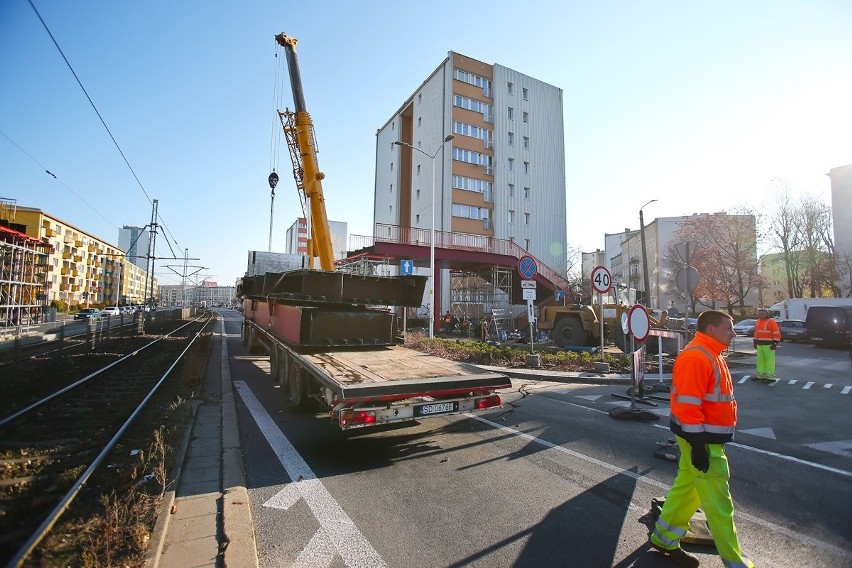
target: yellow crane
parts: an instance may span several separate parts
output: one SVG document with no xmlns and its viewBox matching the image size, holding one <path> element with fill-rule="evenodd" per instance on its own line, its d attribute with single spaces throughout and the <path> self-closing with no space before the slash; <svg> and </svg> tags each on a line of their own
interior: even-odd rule
<svg viewBox="0 0 852 568">
<path fill-rule="evenodd" d="M 293 172 L 297 188 L 303 200 L 309 202 L 310 218 L 310 237 L 308 241 L 309 268 L 313 268 L 313 258 L 318 256 L 321 270 L 334 271 L 333 249 L 321 181 L 326 177 L 319 169 L 317 158 L 316 138 L 311 117 L 306 108 L 296 50 L 298 40 L 282 32 L 275 36 L 277 43 L 283 48 L 286 55 L 294 102 L 295 112 L 287 110 L 278 113 L 283 127 L 293 165 Z"/>
</svg>

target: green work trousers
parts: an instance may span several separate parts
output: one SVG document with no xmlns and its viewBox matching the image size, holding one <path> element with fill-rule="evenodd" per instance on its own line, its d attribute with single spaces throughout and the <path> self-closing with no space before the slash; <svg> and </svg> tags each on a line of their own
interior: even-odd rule
<svg viewBox="0 0 852 568">
<path fill-rule="evenodd" d="M 722 444 L 708 444 L 709 468 L 706 474 L 694 468 L 691 462 L 691 445 L 678 435 L 676 439 L 680 449 L 680 458 L 677 476 L 667 496 L 663 507 L 650 538 L 654 544 L 666 549 L 675 549 L 687 531 L 688 522 L 700 506 L 706 517 L 718 552 L 726 568 L 754 568 L 754 564 L 743 555 L 740 548 L 733 518 L 733 503 L 729 488 L 730 471 Z"/>
<path fill-rule="evenodd" d="M 775 369 L 776 351 L 771 349 L 772 345 L 758 345 L 756 349 L 757 361 L 757 377 L 760 379 L 775 379 Z"/>
</svg>

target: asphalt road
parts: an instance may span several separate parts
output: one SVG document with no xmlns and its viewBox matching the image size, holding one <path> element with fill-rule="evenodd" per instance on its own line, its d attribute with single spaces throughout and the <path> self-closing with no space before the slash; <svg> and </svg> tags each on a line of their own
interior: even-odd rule
<svg viewBox="0 0 852 568">
<path fill-rule="evenodd" d="M 239 341 L 238 313 L 226 319 L 248 485 L 261 566 L 494 566 L 660 567 L 672 565 L 647 548 L 647 513 L 652 498 L 664 496 L 676 473 L 676 464 L 653 456 L 658 443 L 667 440 L 668 403 L 636 404 L 661 416 L 659 422 L 615 420 L 607 413 L 613 406 L 630 404 L 611 395 L 625 393 L 625 385 L 592 385 L 515 380 L 502 409 L 474 416 L 435 418 L 411 426 L 344 433 L 323 417 L 298 413 L 269 379 L 267 358 L 247 355 Z M 852 385 L 852 362 L 844 372 L 822 370 L 842 361 L 831 352 L 784 344 L 779 350 L 778 374 L 786 379 L 772 386 L 748 380 L 749 366 L 733 366 L 740 411 L 737 440 L 728 446 L 737 523 L 742 545 L 758 566 L 787 567 L 852 566 L 852 447 L 852 422 L 849 418 L 850 396 L 842 387 Z M 700 555 L 703 566 L 723 566 L 712 547 L 685 546 Z M 796 358 L 823 361 L 797 367 Z"/>
</svg>

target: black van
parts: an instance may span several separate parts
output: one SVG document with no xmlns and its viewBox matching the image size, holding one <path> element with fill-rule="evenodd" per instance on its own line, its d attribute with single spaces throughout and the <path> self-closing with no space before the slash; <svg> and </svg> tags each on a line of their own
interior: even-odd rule
<svg viewBox="0 0 852 568">
<path fill-rule="evenodd" d="M 806 313 L 805 328 L 806 340 L 815 344 L 849 346 L 852 341 L 852 307 L 828 306 L 811 306 Z"/>
</svg>

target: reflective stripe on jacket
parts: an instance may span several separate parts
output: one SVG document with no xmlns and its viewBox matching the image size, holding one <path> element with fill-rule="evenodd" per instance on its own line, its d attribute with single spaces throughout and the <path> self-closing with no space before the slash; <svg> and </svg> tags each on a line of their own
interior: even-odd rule
<svg viewBox="0 0 852 568">
<path fill-rule="evenodd" d="M 754 332 L 754 339 L 758 345 L 765 345 L 782 341 L 779 327 L 776 321 L 770 317 L 765 319 L 760 319 L 756 322 Z"/>
<path fill-rule="evenodd" d="M 689 439 L 691 435 L 705 435 L 706 443 L 724 443 L 732 440 L 735 426 L 737 405 L 733 393 L 733 385 L 731 376 L 725 360 L 721 354 L 726 346 L 702 332 L 697 332 L 694 339 L 681 351 L 674 364 L 672 386 L 670 398 L 672 416 L 671 425 L 675 434 L 685 434 L 685 438 Z"/>
</svg>

